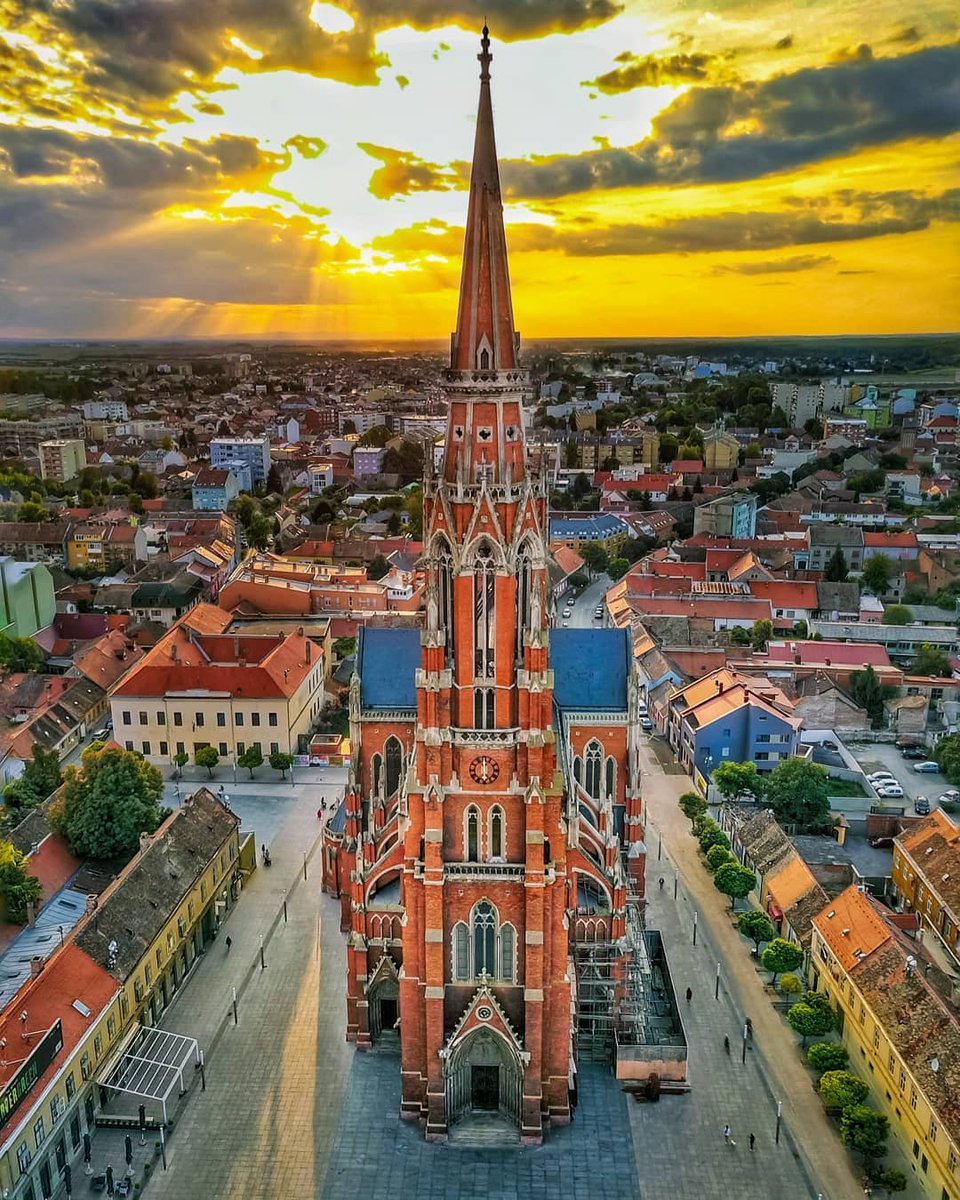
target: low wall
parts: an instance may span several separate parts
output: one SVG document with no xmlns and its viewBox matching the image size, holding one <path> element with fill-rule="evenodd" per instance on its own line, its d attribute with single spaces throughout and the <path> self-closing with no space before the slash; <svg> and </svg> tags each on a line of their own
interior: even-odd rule
<svg viewBox="0 0 960 1200">
<path fill-rule="evenodd" d="M 646 1080 L 651 1073 L 657 1073 L 661 1079 L 677 1082 L 685 1082 L 687 1078 L 687 1048 L 683 1046 L 651 1045 L 634 1046 L 617 1044 L 615 1060 L 615 1077 L 619 1080 Z"/>
</svg>

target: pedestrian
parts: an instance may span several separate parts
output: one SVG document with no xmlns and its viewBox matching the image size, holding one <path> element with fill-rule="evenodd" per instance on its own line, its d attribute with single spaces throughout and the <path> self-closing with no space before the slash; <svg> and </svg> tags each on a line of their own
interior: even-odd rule
<svg viewBox="0 0 960 1200">
<path fill-rule="evenodd" d="M 688 1005 L 692 1000 L 692 994 L 693 996 L 692 988 L 688 987 L 685 994 Z"/>
<path fill-rule="evenodd" d="M 751 1132 L 749 1136 L 749 1147 L 752 1153 L 753 1149 L 754 1150 L 756 1138 L 754 1133 Z"/>
<path fill-rule="evenodd" d="M 318 808 L 317 813 L 317 819 L 322 821 L 323 808 Z"/>
<path fill-rule="evenodd" d="M 659 881 L 659 890 L 662 892 L 664 886 L 664 882 L 665 882 L 663 877 L 660 877 L 658 883 Z"/>
<path fill-rule="evenodd" d="M 231 948 L 232 944 L 232 938 L 228 935 L 225 940 L 226 951 L 229 952 Z"/>
<path fill-rule="evenodd" d="M 736 1142 L 732 1138 L 732 1133 L 731 1128 L 728 1124 L 724 1126 L 723 1134 L 726 1144 L 733 1146 L 736 1146 Z"/>
<path fill-rule="evenodd" d="M 724 1049 L 728 1056 L 730 1055 L 730 1043 L 729 1036 L 724 1036 Z"/>
</svg>

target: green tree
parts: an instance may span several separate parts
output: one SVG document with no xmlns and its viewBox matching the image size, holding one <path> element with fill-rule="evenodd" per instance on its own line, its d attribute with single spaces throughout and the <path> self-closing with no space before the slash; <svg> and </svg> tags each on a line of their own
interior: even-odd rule
<svg viewBox="0 0 960 1200">
<path fill-rule="evenodd" d="M 688 791 L 679 796 L 678 805 L 685 816 L 692 822 L 698 817 L 706 813 L 707 809 L 707 802 L 698 792 Z"/>
<path fill-rule="evenodd" d="M 590 582 L 589 577 L 585 572 L 577 571 L 570 577 L 569 582 L 570 586 L 577 589 L 581 589 L 587 586 Z"/>
<path fill-rule="evenodd" d="M 628 559 L 621 557 L 614 557 L 609 562 L 607 572 L 610 578 L 615 582 L 621 579 L 627 572 L 631 565 Z"/>
<path fill-rule="evenodd" d="M 212 778 L 213 771 L 218 765 L 220 756 L 216 748 L 209 745 L 199 747 L 195 750 L 194 757 L 195 766 L 206 768 L 208 771 L 208 778 Z"/>
<path fill-rule="evenodd" d="M 882 618 L 882 624 L 894 626 L 904 626 L 910 624 L 914 618 L 911 609 L 905 605 L 901 604 L 895 604 L 885 607 Z"/>
<path fill-rule="evenodd" d="M 931 756 L 949 782 L 954 783 L 960 781 L 960 734 L 949 734 L 938 740 L 932 752 Z"/>
<path fill-rule="evenodd" d="M 379 425 L 373 427 L 365 432 L 359 439 L 356 444 L 359 447 L 364 447 L 383 448 L 391 441 L 394 435 L 385 425 Z"/>
<path fill-rule="evenodd" d="M 250 779 L 254 779 L 254 770 L 263 764 L 263 754 L 258 744 L 254 743 L 241 754 L 237 758 L 237 766 L 248 769 Z"/>
<path fill-rule="evenodd" d="M 283 493 L 283 480 L 276 464 L 271 464 L 266 479 L 266 492 L 279 495 Z"/>
<path fill-rule="evenodd" d="M 382 579 L 390 570 L 390 564 L 383 555 L 378 553 L 370 563 L 367 569 L 367 576 L 368 580 L 375 581 Z"/>
<path fill-rule="evenodd" d="M 774 937 L 769 943 L 761 955 L 761 962 L 765 969 L 770 970 L 772 974 L 771 982 L 775 984 L 777 975 L 782 972 L 793 971 L 801 965 L 803 958 L 803 951 L 793 943 L 779 937 Z"/>
<path fill-rule="evenodd" d="M 766 913 L 759 910 L 751 910 L 739 914 L 737 921 L 737 926 L 740 933 L 752 941 L 757 952 L 762 943 L 772 940 L 776 935 L 776 930 Z"/>
<path fill-rule="evenodd" d="M 756 652 L 760 653 L 766 650 L 768 641 L 773 637 L 774 630 L 772 621 L 768 619 L 761 619 L 754 622 L 750 632 L 751 645 Z"/>
<path fill-rule="evenodd" d="M 732 644 L 746 646 L 751 645 L 751 631 L 741 626 L 734 626 L 730 631 L 730 640 Z"/>
<path fill-rule="evenodd" d="M 887 592 L 889 584 L 891 562 L 885 555 L 879 553 L 869 556 L 865 561 L 862 574 L 861 583 L 876 595 L 881 596 Z"/>
<path fill-rule="evenodd" d="M 845 582 L 847 578 L 847 565 L 842 548 L 838 545 L 827 560 L 824 571 L 824 580 L 831 582 Z"/>
<path fill-rule="evenodd" d="M 823 826 L 829 818 L 828 775 L 825 769 L 816 764 L 794 757 L 782 762 L 770 775 L 767 781 L 766 800 L 780 824 L 795 825 L 806 828 Z"/>
<path fill-rule="evenodd" d="M 725 801 L 731 802 L 745 797 L 751 800 L 759 800 L 764 794 L 764 781 L 760 775 L 754 762 L 730 762 L 721 762 L 712 772 L 711 780 Z"/>
<path fill-rule="evenodd" d="M 257 550 L 264 551 L 269 546 L 273 531 L 273 523 L 271 519 L 262 513 L 256 513 L 251 519 L 246 528 L 246 536 L 249 544 Z"/>
<path fill-rule="evenodd" d="M 831 1042 L 816 1042 L 807 1049 L 807 1059 L 811 1066 L 821 1074 L 825 1072 L 842 1070 L 848 1065 L 849 1055 L 846 1049 L 841 1043 Z"/>
<path fill-rule="evenodd" d="M 44 660 L 43 654 L 38 645 L 31 638 L 13 637 L 0 633 L 0 664 L 12 672 L 37 672 L 43 664 Z"/>
<path fill-rule="evenodd" d="M 949 677 L 952 673 L 948 656 L 945 651 L 928 643 L 921 643 L 910 669 L 912 674 L 940 677 Z"/>
<path fill-rule="evenodd" d="M 860 1104 L 869 1094 L 869 1087 L 856 1076 L 843 1069 L 826 1071 L 821 1077 L 818 1086 L 818 1092 L 826 1108 L 842 1110 Z"/>
<path fill-rule="evenodd" d="M 337 657 L 341 660 L 355 653 L 356 649 L 356 637 L 342 637 L 334 640 L 332 648 Z"/>
<path fill-rule="evenodd" d="M 803 982 L 797 974 L 789 972 L 784 974 L 780 978 L 780 989 L 782 993 L 789 995 L 798 994 L 803 991 Z"/>
<path fill-rule="evenodd" d="M 153 833 L 160 823 L 163 780 L 160 771 L 134 752 L 110 747 L 97 750 L 90 748 L 83 753 L 80 767 L 67 767 L 61 798 L 50 808 L 51 825 L 65 836 L 73 852 L 78 856 L 100 859 L 127 859 L 138 849 L 140 833 Z"/>
<path fill-rule="evenodd" d="M 715 845 L 710 848 L 705 857 L 710 870 L 715 873 L 722 865 L 734 861 L 730 851 L 720 845 Z"/>
<path fill-rule="evenodd" d="M 24 924 L 28 919 L 30 906 L 37 907 L 41 902 L 43 895 L 42 888 L 37 878 L 26 871 L 26 857 L 9 842 L 0 840 L 0 899 L 2 899 L 6 919 L 17 924 Z"/>
<path fill-rule="evenodd" d="M 283 752 L 272 752 L 269 757 L 269 761 L 271 768 L 281 772 L 282 779 L 285 779 L 286 771 L 291 768 L 293 761 L 293 757 L 289 753 Z"/>
<path fill-rule="evenodd" d="M 17 522 L 43 523 L 53 519 L 53 513 L 41 504 L 33 501 L 27 501 L 19 505 L 17 512 Z"/>
<path fill-rule="evenodd" d="M 182 768 L 189 762 L 189 755 L 184 751 L 178 751 L 173 757 L 173 761 L 177 769 L 176 772 L 176 777 L 180 778 L 182 774 Z"/>
<path fill-rule="evenodd" d="M 597 543 L 587 542 L 582 544 L 579 550 L 580 555 L 591 574 L 599 574 L 605 572 L 609 564 L 609 556 L 605 548 Z"/>
<path fill-rule="evenodd" d="M 890 1195 L 905 1191 L 907 1186 L 907 1178 L 904 1172 L 894 1167 L 888 1167 L 881 1172 L 878 1181 L 885 1190 Z"/>
<path fill-rule="evenodd" d="M 872 665 L 868 664 L 864 670 L 852 672 L 850 679 L 850 694 L 855 703 L 866 711 L 871 720 L 872 727 L 877 729 L 882 727 L 885 715 L 885 701 L 895 694 L 896 689 L 887 684 L 881 684 Z"/>
<path fill-rule="evenodd" d="M 888 1119 L 880 1113 L 864 1105 L 855 1105 L 843 1110 L 840 1121 L 840 1134 L 842 1142 L 860 1154 L 865 1162 L 882 1158 L 885 1154 L 889 1124 Z"/>
<path fill-rule="evenodd" d="M 730 862 L 719 867 L 714 873 L 714 883 L 717 890 L 731 898 L 731 908 L 735 909 L 737 899 L 743 899 L 748 895 L 755 885 L 756 881 L 754 872 L 750 869 L 737 862 Z"/>
<path fill-rule="evenodd" d="M 4 803 L 8 809 L 21 811 L 38 806 L 59 787 L 62 779 L 58 753 L 53 750 L 47 750 L 35 743 L 31 751 L 31 757 L 20 776 L 5 786 L 3 793 Z"/>
<path fill-rule="evenodd" d="M 714 846 L 720 845 L 727 849 L 731 846 L 728 837 L 715 822 L 708 818 L 703 821 L 698 836 L 700 851 L 705 855 Z"/>
</svg>

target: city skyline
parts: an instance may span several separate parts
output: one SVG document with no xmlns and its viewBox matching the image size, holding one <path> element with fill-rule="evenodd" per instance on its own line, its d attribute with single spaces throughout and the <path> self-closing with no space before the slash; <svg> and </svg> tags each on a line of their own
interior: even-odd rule
<svg viewBox="0 0 960 1200">
<path fill-rule="evenodd" d="M 463 234 L 474 107 L 476 35 L 483 16 L 471 6 L 413 3 L 395 17 L 373 3 L 253 6 L 138 3 L 118 13 L 90 0 L 65 8 L 0 0 L 0 324 L 11 337 L 161 337 L 440 338 L 448 335 Z M 498 142 L 518 325 L 528 338 L 945 332 L 956 324 L 958 190 L 955 183 L 960 45 L 948 6 L 927 6 L 916 22 L 895 3 L 700 7 L 592 0 L 517 5 L 487 4 L 493 42 Z"/>
</svg>

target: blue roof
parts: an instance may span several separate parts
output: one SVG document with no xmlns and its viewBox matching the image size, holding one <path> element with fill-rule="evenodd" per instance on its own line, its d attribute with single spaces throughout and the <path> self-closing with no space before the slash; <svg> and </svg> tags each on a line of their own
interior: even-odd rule
<svg viewBox="0 0 960 1200">
<path fill-rule="evenodd" d="M 557 517 L 551 518 L 549 524 L 550 538 L 575 538 L 581 540 L 601 540 L 626 532 L 626 525 L 616 517 L 609 515 L 595 515 L 582 518 L 565 518 Z"/>
<path fill-rule="evenodd" d="M 361 707 L 390 709 L 403 708 L 416 708 L 415 673 L 421 661 L 420 631 L 416 629 L 365 627 L 360 632 L 357 661 L 361 684 Z"/>
<path fill-rule="evenodd" d="M 629 631 L 614 629 L 559 629 L 550 630 L 549 662 L 554 674 L 554 698 L 560 709 L 621 711 L 627 708 L 627 681 L 631 649 Z"/>
</svg>

